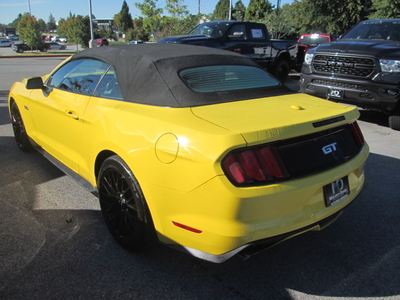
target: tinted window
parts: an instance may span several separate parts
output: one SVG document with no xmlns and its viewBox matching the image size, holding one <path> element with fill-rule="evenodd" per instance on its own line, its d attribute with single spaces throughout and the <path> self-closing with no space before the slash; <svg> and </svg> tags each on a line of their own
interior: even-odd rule
<svg viewBox="0 0 400 300">
<path fill-rule="evenodd" d="M 356 26 L 343 36 L 341 39 L 376 39 L 391 40 L 400 41 L 400 23 L 395 21 L 393 22 L 369 21 L 371 22 L 365 22 L 360 24 Z"/>
<path fill-rule="evenodd" d="M 102 79 L 98 85 L 94 95 L 100 97 L 121 100 L 123 99 L 116 75 L 115 70 L 112 66 L 110 68 Z"/>
<path fill-rule="evenodd" d="M 108 64 L 102 62 L 97 60 L 87 59 L 82 59 L 69 62 L 52 74 L 47 83 L 47 85 L 56 88 L 76 93 L 91 95 L 95 88 L 101 77 L 109 66 Z"/>
<path fill-rule="evenodd" d="M 279 82 L 269 74 L 260 68 L 250 66 L 234 65 L 217 65 L 213 66 L 210 66 L 188 69 L 181 71 L 179 75 L 184 81 L 193 91 L 205 93 L 210 92 L 215 92 L 239 90 L 262 88 L 280 86 Z"/>
</svg>

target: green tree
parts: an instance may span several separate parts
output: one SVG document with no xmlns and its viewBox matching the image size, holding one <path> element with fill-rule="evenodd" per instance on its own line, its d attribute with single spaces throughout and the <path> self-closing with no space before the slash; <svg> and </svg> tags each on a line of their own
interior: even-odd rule
<svg viewBox="0 0 400 300">
<path fill-rule="evenodd" d="M 217 4 L 216 5 L 215 9 L 213 12 L 212 16 L 212 20 L 229 20 L 229 16 L 230 2 L 229 0 L 219 0 Z"/>
<path fill-rule="evenodd" d="M 247 21 L 251 21 L 258 22 L 265 19 L 266 16 L 272 12 L 272 8 L 273 8 L 272 4 L 268 1 L 264 0 L 250 0 L 248 8 L 245 14 L 244 20 Z"/>
<path fill-rule="evenodd" d="M 55 30 L 57 28 L 56 23 L 56 21 L 52 14 L 50 12 L 49 18 L 47 24 L 47 29 L 50 30 Z"/>
<path fill-rule="evenodd" d="M 76 16 L 71 14 L 68 19 L 60 19 L 57 31 L 59 35 L 67 38 L 69 42 L 76 44 L 80 44 L 83 48 L 87 48 L 91 37 L 90 32 L 90 19 L 88 15 L 84 17 L 80 15 Z"/>
<path fill-rule="evenodd" d="M 42 40 L 40 28 L 39 24 L 35 17 L 30 15 L 29 13 L 24 13 L 21 17 L 18 23 L 18 25 L 17 29 L 19 34 L 19 38 L 24 41 L 27 45 L 31 47 L 31 49 L 38 46 L 42 43 Z"/>
<path fill-rule="evenodd" d="M 372 0 L 338 0 L 334 1 L 318 0 L 304 0 L 298 3 L 297 10 L 299 17 L 299 27 L 302 33 L 318 32 L 332 34 L 341 34 L 359 22 L 366 19 L 370 13 L 372 4 Z"/>
<path fill-rule="evenodd" d="M 20 13 L 17 18 L 13 20 L 14 21 L 9 24 L 12 28 L 18 28 L 18 24 L 22 17 L 22 14 Z"/>
<path fill-rule="evenodd" d="M 189 14 L 189 12 L 186 5 L 182 5 L 182 0 L 167 0 L 165 9 L 171 16 L 167 18 L 163 18 L 164 23 L 165 21 L 164 27 L 168 28 L 166 33 L 168 36 L 181 34 L 187 31 L 186 25 L 184 21 Z"/>
<path fill-rule="evenodd" d="M 43 19 L 39 19 L 38 21 L 40 30 L 41 32 L 45 32 L 47 28 L 47 24 L 46 23 Z"/>
<path fill-rule="evenodd" d="M 121 11 L 117 14 L 114 17 L 114 25 L 118 30 L 122 32 L 126 32 L 128 29 L 132 29 L 133 27 L 133 22 L 132 17 L 129 11 L 129 8 L 125 0 L 124 0 L 122 6 Z"/>
<path fill-rule="evenodd" d="M 388 18 L 400 18 L 400 0 L 372 0 L 372 9 L 371 7 L 372 14 L 369 15 L 370 20 L 371 19 Z"/>
<path fill-rule="evenodd" d="M 286 4 L 279 9 L 275 9 L 272 13 L 268 14 L 265 19 L 265 22 L 269 31 L 271 38 L 284 39 L 288 37 L 292 39 L 297 37 L 298 33 L 297 23 L 295 18 L 293 18 L 295 11 L 293 5 Z"/>
<path fill-rule="evenodd" d="M 159 8 L 157 8 L 156 3 L 158 1 L 150 0 L 145 0 L 141 3 L 136 2 L 135 5 L 141 12 L 141 13 L 144 17 L 143 26 L 144 30 L 150 34 L 154 34 L 156 41 L 157 39 L 156 37 L 159 32 L 161 32 L 161 24 L 162 26 L 161 14 L 163 13 L 163 9 Z"/>
<path fill-rule="evenodd" d="M 235 5 L 232 11 L 232 19 L 235 20 L 239 21 L 243 21 L 244 19 L 246 8 L 242 1 L 240 0 L 238 0 L 235 4 Z"/>
</svg>

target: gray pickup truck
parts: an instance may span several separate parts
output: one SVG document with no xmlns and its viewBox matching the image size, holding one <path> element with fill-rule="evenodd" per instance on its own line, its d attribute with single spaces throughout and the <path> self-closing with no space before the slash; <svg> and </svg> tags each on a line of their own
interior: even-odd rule
<svg viewBox="0 0 400 300">
<path fill-rule="evenodd" d="M 333 43 L 322 44 L 306 52 L 300 79 L 301 88 L 302 92 L 321 97 L 334 101 L 356 105 L 363 108 L 385 112 L 389 117 L 389 125 L 392 129 L 400 130 L 400 19 L 379 19 L 362 21 Z"/>
<path fill-rule="evenodd" d="M 228 21 L 213 21 L 203 23 L 199 25 L 185 35 L 168 37 L 158 41 L 158 43 L 165 43 L 188 44 L 204 46 L 232 51 L 245 55 L 253 59 L 280 80 L 283 81 L 287 78 L 289 71 L 296 68 L 297 58 L 297 41 L 275 40 L 271 40 L 267 28 L 265 24 L 250 22 Z"/>
</svg>

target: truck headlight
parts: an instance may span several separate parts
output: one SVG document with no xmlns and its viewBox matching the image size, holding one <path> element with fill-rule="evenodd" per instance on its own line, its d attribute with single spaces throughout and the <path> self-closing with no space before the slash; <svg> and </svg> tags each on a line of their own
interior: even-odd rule
<svg viewBox="0 0 400 300">
<path fill-rule="evenodd" d="M 400 72 L 400 60 L 396 60 L 380 59 L 380 64 L 382 72 Z"/>
<path fill-rule="evenodd" d="M 308 65 L 312 65 L 311 64 L 314 54 L 308 53 L 306 53 L 305 56 L 304 60 L 304 64 Z"/>
</svg>

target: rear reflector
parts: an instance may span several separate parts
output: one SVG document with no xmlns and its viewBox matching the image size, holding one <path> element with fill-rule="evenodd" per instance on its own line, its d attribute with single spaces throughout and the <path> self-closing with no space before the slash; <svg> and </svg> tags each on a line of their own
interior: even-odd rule
<svg viewBox="0 0 400 300">
<path fill-rule="evenodd" d="M 201 233 L 202 231 L 198 229 L 193 228 L 183 224 L 179 223 L 173 221 L 173 224 L 178 227 L 192 232 L 197 233 Z"/>
</svg>

